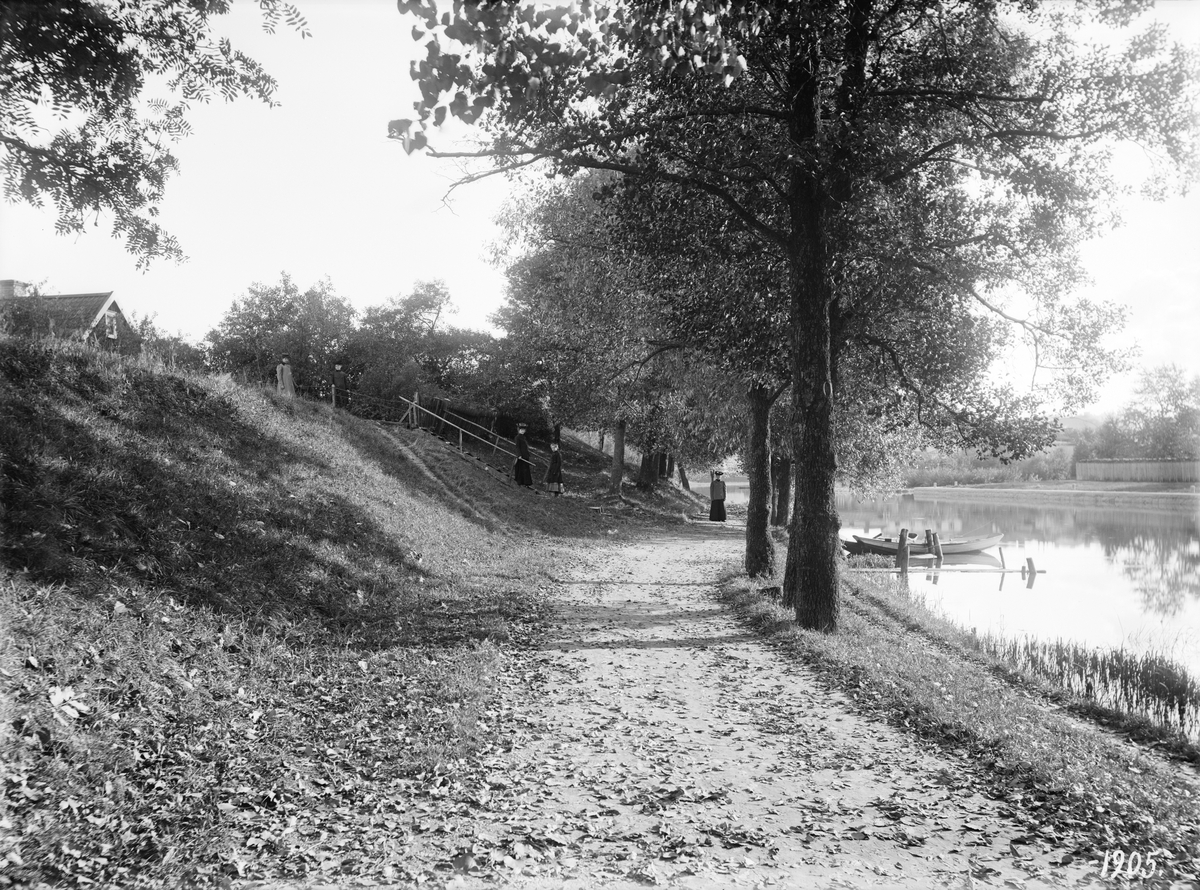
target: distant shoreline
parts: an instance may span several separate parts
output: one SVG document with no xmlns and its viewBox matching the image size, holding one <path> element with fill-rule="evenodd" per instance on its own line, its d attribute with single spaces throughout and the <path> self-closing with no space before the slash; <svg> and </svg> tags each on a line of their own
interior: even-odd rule
<svg viewBox="0 0 1200 890">
<path fill-rule="evenodd" d="M 937 499 L 963 501 L 998 501 L 1086 506 L 1104 506 L 1170 510 L 1174 512 L 1200 512 L 1200 494 L 1189 484 L 1151 483 L 1078 483 L 1069 480 L 1041 483 L 1022 483 L 1004 484 L 913 487 L 903 492 L 922 500 Z"/>
</svg>

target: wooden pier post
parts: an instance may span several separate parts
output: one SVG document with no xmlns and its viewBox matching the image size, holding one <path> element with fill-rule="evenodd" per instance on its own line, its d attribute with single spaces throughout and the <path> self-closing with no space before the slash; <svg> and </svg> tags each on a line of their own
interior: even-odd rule
<svg viewBox="0 0 1200 890">
<path fill-rule="evenodd" d="M 900 571 L 900 575 L 903 582 L 907 584 L 907 578 L 909 566 L 909 559 L 910 555 L 908 541 L 908 529 L 904 528 L 900 530 L 896 564 Z"/>
<path fill-rule="evenodd" d="M 943 553 L 940 540 L 938 533 L 932 533 L 932 550 L 939 565 L 943 559 Z"/>
</svg>

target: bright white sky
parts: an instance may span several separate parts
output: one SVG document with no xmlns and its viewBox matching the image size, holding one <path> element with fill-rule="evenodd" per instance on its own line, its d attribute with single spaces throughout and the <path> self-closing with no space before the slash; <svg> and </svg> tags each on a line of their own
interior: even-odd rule
<svg viewBox="0 0 1200 890">
<path fill-rule="evenodd" d="M 126 313 L 156 314 L 159 327 L 198 339 L 216 325 L 232 301 L 255 282 L 274 283 L 287 271 L 302 289 L 327 276 L 338 292 L 361 309 L 409 291 L 416 280 L 444 279 L 459 309 L 453 323 L 482 329 L 503 298 L 503 277 L 486 262 L 486 244 L 497 235 L 492 220 L 505 194 L 505 184 L 498 178 L 460 188 L 445 205 L 443 199 L 457 172 L 447 163 L 405 154 L 399 144 L 386 138 L 387 121 L 408 114 L 415 93 L 407 72 L 414 45 L 393 0 L 297 0 L 314 36 L 305 40 L 282 27 L 275 35 L 262 34 L 256 3 L 237 3 L 222 28 L 238 47 L 262 63 L 278 82 L 280 107 L 270 109 L 249 100 L 198 107 L 189 115 L 195 133 L 174 148 L 182 170 L 169 184 L 160 222 L 180 240 L 190 260 L 180 266 L 160 261 L 142 274 L 104 222 L 79 238 L 55 235 L 53 211 L 0 203 L 0 277 L 42 283 L 50 293 L 113 291 Z M 1126 225 L 1086 251 L 1096 296 L 1121 301 L 1133 310 L 1123 342 L 1138 342 L 1145 365 L 1176 362 L 1195 375 L 1200 368 L 1200 191 L 1162 204 L 1135 201 L 1125 210 Z M 1200 45 L 1200 1 L 1160 0 L 1161 15 L 1185 44 Z M 1113 380 L 1097 409 L 1111 411 L 1127 400 L 1132 378 Z"/>
</svg>

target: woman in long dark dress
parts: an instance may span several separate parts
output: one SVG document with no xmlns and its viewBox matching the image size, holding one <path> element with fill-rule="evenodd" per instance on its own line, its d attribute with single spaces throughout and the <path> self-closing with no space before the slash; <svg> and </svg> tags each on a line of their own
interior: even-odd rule
<svg viewBox="0 0 1200 890">
<path fill-rule="evenodd" d="M 724 474 L 719 470 L 714 472 L 713 480 L 710 485 L 710 502 L 711 500 L 709 521 L 726 522 L 725 502 L 726 496 L 726 484 L 720 477 Z"/>
<path fill-rule="evenodd" d="M 562 459 L 557 442 L 552 442 L 551 447 L 551 455 L 544 479 L 545 489 L 556 496 L 560 496 L 563 490 Z"/>
<path fill-rule="evenodd" d="M 521 486 L 532 488 L 532 466 L 529 447 L 525 435 L 526 425 L 519 423 L 517 436 L 514 441 L 517 451 L 517 456 L 514 467 L 514 481 Z"/>
</svg>

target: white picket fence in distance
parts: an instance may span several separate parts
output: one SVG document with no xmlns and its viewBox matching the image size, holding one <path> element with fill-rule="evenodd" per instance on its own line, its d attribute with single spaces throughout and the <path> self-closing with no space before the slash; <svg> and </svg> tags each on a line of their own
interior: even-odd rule
<svg viewBox="0 0 1200 890">
<path fill-rule="evenodd" d="M 1075 478 L 1080 481 L 1184 482 L 1189 483 L 1200 482 L 1200 460 L 1190 459 L 1166 460 L 1139 460 L 1105 459 L 1077 461 L 1075 465 Z"/>
</svg>

